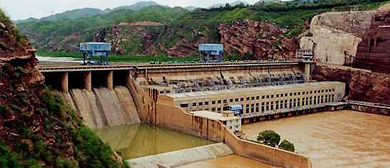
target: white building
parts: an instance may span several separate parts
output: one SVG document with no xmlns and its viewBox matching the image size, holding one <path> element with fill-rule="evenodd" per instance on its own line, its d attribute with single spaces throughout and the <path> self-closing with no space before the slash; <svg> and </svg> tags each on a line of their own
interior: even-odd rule
<svg viewBox="0 0 390 168">
<path fill-rule="evenodd" d="M 239 117 L 234 116 L 234 112 L 232 111 L 224 111 L 221 113 L 217 113 L 209 111 L 196 111 L 190 113 L 196 116 L 209 119 L 212 120 L 219 121 L 225 125 L 231 132 L 240 132 L 241 130 L 241 118 Z"/>
</svg>

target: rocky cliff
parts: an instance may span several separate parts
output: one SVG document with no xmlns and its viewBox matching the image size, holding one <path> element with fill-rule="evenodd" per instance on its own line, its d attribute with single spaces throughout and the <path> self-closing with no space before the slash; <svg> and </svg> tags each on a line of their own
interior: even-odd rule
<svg viewBox="0 0 390 168">
<path fill-rule="evenodd" d="M 197 51 L 196 49 L 198 44 L 206 41 L 205 35 L 196 33 L 190 30 L 178 30 L 178 27 L 174 27 L 157 22 L 143 21 L 145 22 L 139 22 L 121 23 L 113 27 L 102 28 L 95 32 L 93 40 L 100 42 L 109 42 L 112 44 L 114 52 L 121 54 L 153 55 L 160 55 L 165 54 L 180 57 L 188 56 Z M 190 32 L 183 32 L 188 31 Z"/>
<path fill-rule="evenodd" d="M 289 39 L 284 36 L 287 30 L 279 27 L 271 23 L 247 20 L 240 20 L 230 23 L 222 23 L 215 27 L 205 27 L 205 29 L 215 29 L 215 34 L 211 35 L 207 35 L 184 27 L 178 27 L 155 22 L 143 22 L 121 23 L 113 27 L 102 28 L 97 31 L 94 36 L 94 41 L 104 42 L 108 42 L 112 43 L 115 52 L 121 54 L 159 55 L 164 54 L 180 57 L 185 57 L 197 53 L 197 48 L 200 43 L 220 43 L 224 44 L 226 54 L 238 54 L 242 56 L 248 56 L 248 58 L 267 59 L 272 56 L 276 59 L 287 59 L 293 57 L 298 47 L 298 43 L 296 39 Z"/>
<path fill-rule="evenodd" d="M 287 30 L 279 27 L 274 24 L 265 22 L 254 21 L 246 20 L 236 21 L 230 24 L 220 24 L 218 27 L 221 38 L 221 43 L 224 44 L 225 50 L 228 54 L 239 53 L 241 56 L 250 55 L 258 59 L 267 59 L 272 57 L 277 60 L 284 59 L 293 58 L 298 47 L 298 43 L 296 39 L 289 39 L 284 36 L 284 34 Z"/>
<path fill-rule="evenodd" d="M 82 122 L 76 113 L 67 106 L 59 96 L 46 89 L 43 84 L 44 78 L 37 70 L 35 66 L 37 62 L 32 48 L 25 37 L 19 34 L 18 30 L 0 9 L 0 167 L 9 168 L 32 167 L 36 168 L 41 167 L 47 167 L 49 168 L 60 167 L 127 167 L 122 164 L 121 159 L 88 128 Z"/>
<path fill-rule="evenodd" d="M 334 12 L 324 13 L 316 16 L 312 19 L 310 27 L 310 32 L 311 36 L 303 37 L 300 44 L 301 49 L 308 50 L 312 50 L 315 54 L 315 58 L 321 62 L 341 65 L 344 65 L 346 56 L 356 55 L 357 49 L 358 44 L 361 42 L 364 35 L 369 29 L 372 22 L 372 18 L 377 11 L 352 11 L 350 12 Z"/>
<path fill-rule="evenodd" d="M 320 81 L 341 81 L 347 83 L 347 90 L 348 99 L 353 100 L 371 102 L 375 103 L 390 104 L 390 98 L 389 100 L 390 90 L 390 75 L 374 73 L 370 71 L 366 70 L 344 67 L 339 66 L 323 65 L 317 65 L 313 72 L 312 79 Z"/>
</svg>

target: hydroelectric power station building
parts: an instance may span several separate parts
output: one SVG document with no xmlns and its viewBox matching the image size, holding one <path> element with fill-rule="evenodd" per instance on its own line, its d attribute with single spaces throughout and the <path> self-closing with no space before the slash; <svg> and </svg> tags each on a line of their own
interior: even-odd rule
<svg viewBox="0 0 390 168">
<path fill-rule="evenodd" d="M 345 83 L 339 82 L 312 82 L 314 83 L 293 84 L 289 85 L 277 86 L 258 87 L 230 90 L 206 91 L 175 94 L 171 94 L 161 95 L 159 99 L 165 103 L 177 106 L 182 108 L 188 112 L 204 110 L 221 113 L 228 105 L 241 105 L 243 108 L 243 112 L 242 117 L 245 122 L 249 122 L 249 118 L 255 121 L 263 116 L 275 115 L 300 111 L 322 108 L 336 103 L 341 101 L 345 95 Z"/>
</svg>

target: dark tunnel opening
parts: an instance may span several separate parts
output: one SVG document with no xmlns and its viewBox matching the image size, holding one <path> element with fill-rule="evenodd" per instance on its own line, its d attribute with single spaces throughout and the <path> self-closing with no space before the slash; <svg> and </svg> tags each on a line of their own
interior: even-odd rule
<svg viewBox="0 0 390 168">
<path fill-rule="evenodd" d="M 127 70 L 123 71 L 114 71 L 113 74 L 113 81 L 114 87 L 117 86 L 126 86 L 127 84 L 127 79 L 129 75 L 129 71 Z"/>
<path fill-rule="evenodd" d="M 62 91 L 62 78 L 64 73 L 43 73 L 43 74 L 45 78 L 45 85 L 55 90 Z"/>
<path fill-rule="evenodd" d="M 96 88 L 107 87 L 107 77 L 110 72 L 111 71 L 96 71 L 92 72 L 92 88 Z"/>
<path fill-rule="evenodd" d="M 85 81 L 84 83 L 85 77 L 86 76 L 88 72 L 71 72 L 68 74 L 69 82 L 69 89 L 86 89 L 85 86 Z"/>
</svg>

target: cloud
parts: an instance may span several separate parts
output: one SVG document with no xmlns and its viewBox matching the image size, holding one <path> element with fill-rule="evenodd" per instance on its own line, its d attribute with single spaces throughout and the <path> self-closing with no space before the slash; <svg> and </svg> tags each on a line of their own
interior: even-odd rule
<svg viewBox="0 0 390 168">
<path fill-rule="evenodd" d="M 138 2 L 143 0 L 0 0 L 0 6 L 11 18 L 13 20 L 25 19 L 30 17 L 39 18 L 50 15 L 63 12 L 67 10 L 77 9 L 82 8 L 88 7 L 93 8 L 98 8 L 103 10 L 107 8 L 114 8 L 120 6 L 127 5 L 131 5 Z M 231 3 L 237 0 L 155 0 L 155 2 L 163 5 L 167 5 L 172 7 L 176 6 L 187 7 L 185 6 L 207 7 L 215 4 L 224 3 Z M 254 4 L 257 0 L 247 0 L 246 2 Z"/>
</svg>

